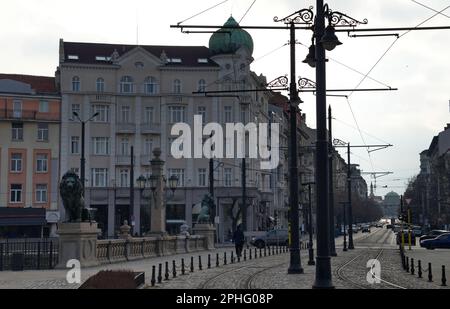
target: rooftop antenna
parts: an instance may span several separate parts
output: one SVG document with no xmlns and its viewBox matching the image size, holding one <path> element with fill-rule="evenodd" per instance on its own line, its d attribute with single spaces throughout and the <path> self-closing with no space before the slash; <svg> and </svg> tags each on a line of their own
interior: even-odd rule
<svg viewBox="0 0 450 309">
<path fill-rule="evenodd" d="M 139 19 L 138 10 L 136 7 L 136 45 L 139 45 Z"/>
</svg>

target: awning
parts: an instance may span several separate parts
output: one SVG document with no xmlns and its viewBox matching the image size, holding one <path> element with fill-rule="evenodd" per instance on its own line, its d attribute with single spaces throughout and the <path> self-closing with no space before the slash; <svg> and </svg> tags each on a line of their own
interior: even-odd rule
<svg viewBox="0 0 450 309">
<path fill-rule="evenodd" d="M 46 224 L 46 209 L 28 208 L 0 208 L 0 226 L 42 226 Z"/>
</svg>

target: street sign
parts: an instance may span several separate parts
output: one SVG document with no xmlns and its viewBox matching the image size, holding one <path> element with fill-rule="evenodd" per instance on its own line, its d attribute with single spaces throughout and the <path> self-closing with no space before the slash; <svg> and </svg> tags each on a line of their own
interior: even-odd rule
<svg viewBox="0 0 450 309">
<path fill-rule="evenodd" d="M 410 199 L 405 199 L 407 205 L 409 205 L 411 203 L 412 199 L 408 198 Z"/>
</svg>

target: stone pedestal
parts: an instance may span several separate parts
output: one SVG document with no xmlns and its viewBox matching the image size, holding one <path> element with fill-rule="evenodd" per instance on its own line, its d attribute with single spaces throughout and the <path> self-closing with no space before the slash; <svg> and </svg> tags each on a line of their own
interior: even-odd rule
<svg viewBox="0 0 450 309">
<path fill-rule="evenodd" d="M 90 267 L 99 265 L 96 257 L 97 245 L 97 237 L 100 231 L 97 226 L 97 223 L 82 222 L 78 223 L 63 223 L 59 224 L 57 233 L 59 236 L 59 263 L 56 268 L 61 269 L 67 269 L 66 265 L 68 261 L 74 259 L 79 261 L 82 267 Z"/>
<path fill-rule="evenodd" d="M 131 226 L 129 226 L 127 221 L 126 221 L 123 223 L 125 224 L 120 227 L 120 233 L 119 238 L 122 239 L 126 240 L 130 240 L 132 237 L 130 233 L 131 229 Z"/>
<path fill-rule="evenodd" d="M 207 250 L 211 250 L 215 249 L 215 242 L 214 238 L 215 232 L 216 230 L 212 224 L 196 224 L 193 230 L 194 235 L 197 235 L 206 237 L 207 245 Z"/>
</svg>

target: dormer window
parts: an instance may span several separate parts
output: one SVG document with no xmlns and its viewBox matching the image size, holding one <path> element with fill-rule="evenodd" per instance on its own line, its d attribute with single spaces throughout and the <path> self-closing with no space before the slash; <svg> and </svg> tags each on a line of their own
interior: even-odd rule
<svg viewBox="0 0 450 309">
<path fill-rule="evenodd" d="M 79 60 L 79 56 L 77 55 L 68 55 L 68 60 Z"/>
<path fill-rule="evenodd" d="M 101 61 L 106 62 L 111 61 L 111 57 L 101 56 L 96 56 L 96 61 Z"/>
<path fill-rule="evenodd" d="M 120 87 L 120 93 L 133 93 L 133 78 L 129 76 L 125 76 L 121 78 Z"/>
</svg>

